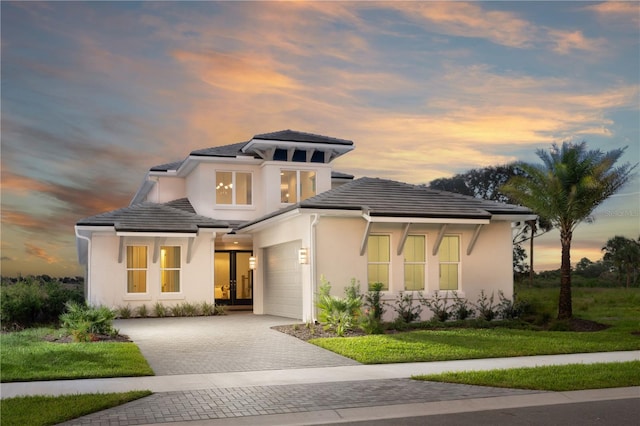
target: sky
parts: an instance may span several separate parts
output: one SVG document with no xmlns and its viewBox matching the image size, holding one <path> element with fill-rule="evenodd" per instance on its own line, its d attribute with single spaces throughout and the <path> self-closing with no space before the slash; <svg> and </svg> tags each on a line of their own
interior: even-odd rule
<svg viewBox="0 0 640 426">
<path fill-rule="evenodd" d="M 420 184 L 475 168 L 521 161 L 540 163 L 535 151 L 549 149 L 553 143 L 586 141 L 589 148 L 605 151 L 627 147 L 620 163 L 640 162 L 640 3 L 636 2 L 134 2 L 1 2 L 1 275 L 46 274 L 57 276 L 82 275 L 76 253 L 74 225 L 81 218 L 127 206 L 151 166 L 183 159 L 193 150 L 249 140 L 255 134 L 290 129 L 352 140 L 357 149 L 335 161 L 333 169 L 359 176 L 372 176 Z M 615 234 L 637 239 L 640 234 L 640 181 L 637 177 L 594 211 L 594 222 L 581 224 L 573 235 L 572 261 L 601 259 L 604 243 Z M 536 241 L 535 261 L 538 271 L 560 267 L 559 233 L 551 232 Z"/>
</svg>

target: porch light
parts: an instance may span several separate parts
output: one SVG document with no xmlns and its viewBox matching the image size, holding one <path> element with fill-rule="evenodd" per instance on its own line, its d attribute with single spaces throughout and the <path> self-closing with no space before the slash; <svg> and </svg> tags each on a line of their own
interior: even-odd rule
<svg viewBox="0 0 640 426">
<path fill-rule="evenodd" d="M 256 257 L 252 256 L 250 257 L 249 258 L 249 266 L 250 270 L 254 270 L 256 269 L 257 261 Z"/>
<path fill-rule="evenodd" d="M 300 248 L 298 253 L 299 257 L 298 257 L 300 265 L 301 264 L 307 264 L 309 263 L 308 252 L 308 248 L 302 247 L 304 248 Z"/>
</svg>

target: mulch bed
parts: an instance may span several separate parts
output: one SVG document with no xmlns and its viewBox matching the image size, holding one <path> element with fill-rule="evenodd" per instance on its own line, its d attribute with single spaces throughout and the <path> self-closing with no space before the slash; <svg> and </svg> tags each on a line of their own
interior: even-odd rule
<svg viewBox="0 0 640 426">
<path fill-rule="evenodd" d="M 114 336 L 110 335 L 105 335 L 99 334 L 94 336 L 93 342 L 132 342 L 128 336 L 119 334 Z M 43 337 L 44 340 L 49 342 L 56 343 L 73 343 L 73 336 L 69 335 L 55 336 L 50 334 Z"/>
<path fill-rule="evenodd" d="M 324 330 L 322 326 L 318 324 L 314 325 L 300 324 L 287 325 L 273 326 L 272 329 L 292 336 L 305 341 L 316 338 L 334 337 L 338 337 L 332 330 Z M 568 331 L 575 332 L 596 332 L 610 328 L 610 326 L 593 321 L 576 318 L 568 320 Z M 357 329 L 351 330 L 345 333 L 345 337 L 361 336 L 366 334 L 362 331 Z M 387 334 L 393 334 L 400 331 L 391 329 L 386 331 Z M 640 331 L 631 333 L 633 334 L 640 333 Z M 411 330 L 420 330 L 417 328 Z"/>
</svg>

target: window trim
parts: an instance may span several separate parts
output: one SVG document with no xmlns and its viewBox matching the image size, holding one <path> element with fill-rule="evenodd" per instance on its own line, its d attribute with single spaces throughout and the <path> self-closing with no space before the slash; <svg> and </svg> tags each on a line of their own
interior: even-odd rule
<svg viewBox="0 0 640 426">
<path fill-rule="evenodd" d="M 384 294 L 391 291 L 392 264 L 392 255 L 391 251 L 392 243 L 392 234 L 388 233 L 372 233 L 367 236 L 367 287 L 369 290 L 369 265 L 387 265 L 388 269 L 387 284 L 387 288 L 381 290 Z M 384 236 L 388 237 L 388 248 L 389 258 L 387 262 L 369 262 L 369 239 L 373 236 L 379 237 Z"/>
<path fill-rule="evenodd" d="M 313 194 L 305 199 L 318 195 L 317 187 L 317 183 L 318 171 L 315 169 L 285 168 L 279 168 L 280 182 L 280 188 L 282 188 L 282 180 L 283 172 L 296 172 L 295 178 L 296 180 L 295 184 L 296 196 L 296 201 L 292 202 L 283 202 L 282 197 L 282 192 L 280 195 L 280 203 L 282 206 L 286 206 L 294 204 L 303 200 L 301 199 L 302 193 L 301 176 L 301 172 L 309 172 L 314 173 L 314 189 Z"/>
<path fill-rule="evenodd" d="M 219 170 L 215 170 L 215 179 L 214 202 L 215 208 L 250 208 L 254 206 L 254 175 L 253 171 L 233 170 L 217 169 Z M 237 173 L 249 174 L 251 178 L 250 187 L 251 203 L 247 204 L 237 204 L 237 191 L 238 187 L 236 183 L 237 181 L 236 177 Z M 231 184 L 231 203 L 218 203 L 218 197 L 217 193 L 218 185 L 218 173 L 231 173 L 232 177 Z"/>
<path fill-rule="evenodd" d="M 182 258 L 183 254 L 183 250 L 182 245 L 164 245 L 160 246 L 160 256 L 162 256 L 163 249 L 171 247 L 172 248 L 176 247 L 180 249 L 179 258 L 180 263 L 178 268 L 172 268 L 162 267 L 162 258 L 160 258 L 158 262 L 159 272 L 159 278 L 160 295 L 166 296 L 177 295 L 181 295 L 183 292 L 183 282 L 182 278 L 183 260 Z M 164 291 L 162 287 L 163 285 L 162 281 L 163 271 L 179 271 L 178 276 L 179 291 L 175 292 Z"/>
<path fill-rule="evenodd" d="M 424 291 L 428 288 L 427 283 L 428 279 L 427 262 L 427 247 L 428 247 L 426 234 L 408 234 L 405 243 L 403 251 L 403 269 L 404 277 L 403 284 L 403 291 L 408 292 L 419 292 Z M 404 250 L 406 250 L 406 243 L 410 237 L 424 237 L 424 260 L 419 262 L 407 262 L 404 254 Z M 418 289 L 406 289 L 406 265 L 423 265 L 423 279 L 422 288 Z"/>
<path fill-rule="evenodd" d="M 148 299 L 150 294 L 149 286 L 150 254 L 149 245 L 145 244 L 127 244 L 125 250 L 125 259 L 124 263 L 125 275 L 125 285 L 124 300 L 131 300 Z M 128 247 L 144 247 L 146 252 L 146 268 L 128 268 Z M 144 269 L 145 273 L 145 292 L 129 292 L 129 271 L 139 271 Z"/>
<path fill-rule="evenodd" d="M 458 261 L 454 262 L 448 261 L 444 262 L 440 260 L 440 254 L 439 252 L 438 265 L 438 273 L 439 271 L 437 291 L 442 292 L 448 292 L 452 293 L 456 291 L 459 296 L 464 294 L 461 289 L 462 285 L 462 266 L 461 268 L 462 260 L 462 234 L 445 234 L 442 239 L 449 237 L 456 237 L 458 240 Z M 440 289 L 440 277 L 441 279 L 440 271 L 443 264 L 451 265 L 453 264 L 457 265 L 457 289 Z"/>
</svg>

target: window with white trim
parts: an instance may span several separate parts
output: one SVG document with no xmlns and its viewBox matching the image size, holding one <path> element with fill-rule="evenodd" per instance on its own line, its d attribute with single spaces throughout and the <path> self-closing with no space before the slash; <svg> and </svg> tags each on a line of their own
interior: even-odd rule
<svg viewBox="0 0 640 426">
<path fill-rule="evenodd" d="M 280 186 L 281 192 L 281 203 L 286 204 L 295 203 L 316 195 L 316 171 L 294 170 L 287 170 L 283 169 L 280 174 L 281 176 L 281 182 Z"/>
<path fill-rule="evenodd" d="M 216 171 L 216 205 L 252 205 L 252 174 L 247 172 L 223 171 Z"/>
<path fill-rule="evenodd" d="M 439 250 L 439 267 L 440 269 L 439 290 L 452 290 L 454 291 L 459 289 L 460 265 L 460 237 L 456 235 L 445 235 L 442 240 Z"/>
<path fill-rule="evenodd" d="M 425 289 L 426 252 L 425 243 L 426 239 L 424 235 L 409 235 L 405 241 L 404 250 L 404 289 L 407 291 L 420 291 Z"/>
<path fill-rule="evenodd" d="M 162 293 L 175 293 L 180 292 L 181 254 L 181 246 L 161 246 L 160 253 L 160 261 L 161 289 Z"/>
<path fill-rule="evenodd" d="M 386 291 L 389 290 L 390 262 L 390 235 L 369 235 L 367 243 L 368 271 L 367 279 L 368 283 L 368 288 L 371 289 L 373 284 L 378 283 L 382 283 L 382 290 Z"/>
<path fill-rule="evenodd" d="M 127 293 L 147 293 L 147 273 L 148 263 L 147 246 L 127 246 L 126 253 L 127 286 Z"/>
</svg>

